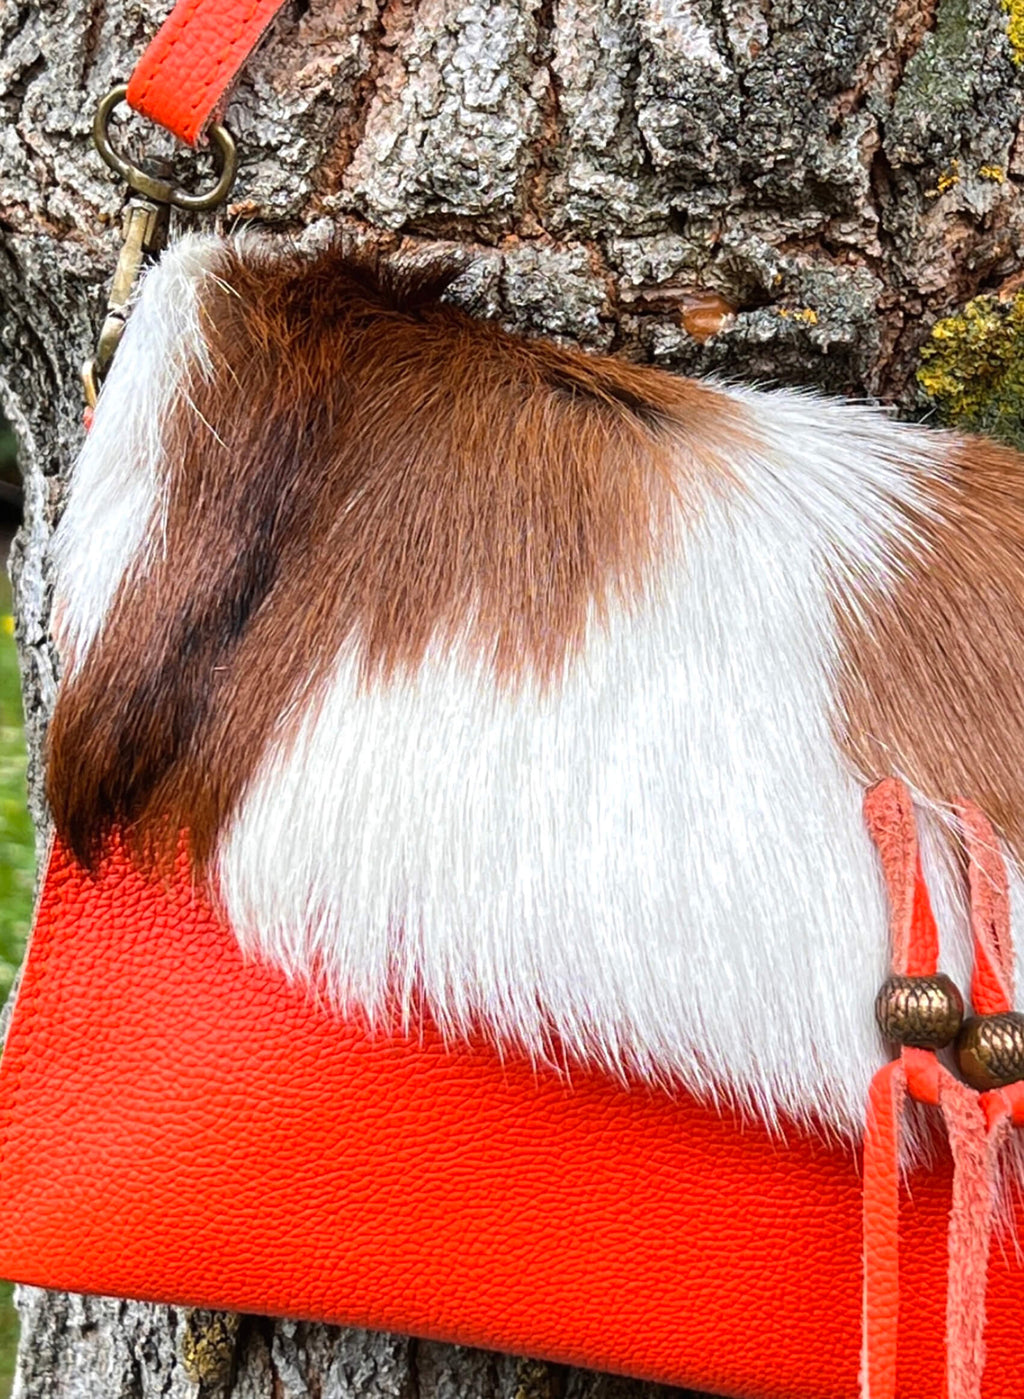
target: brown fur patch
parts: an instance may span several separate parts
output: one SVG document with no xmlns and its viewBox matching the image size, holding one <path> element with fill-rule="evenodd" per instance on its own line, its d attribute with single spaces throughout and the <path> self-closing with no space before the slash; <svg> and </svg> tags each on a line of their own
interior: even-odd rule
<svg viewBox="0 0 1024 1399">
<path fill-rule="evenodd" d="M 466 644 L 503 685 L 555 682 L 613 599 L 636 600 L 665 537 L 686 458 L 714 470 L 714 444 L 737 411 L 710 389 L 656 371 L 517 338 L 436 301 L 436 285 L 394 287 L 334 252 L 310 258 L 228 250 L 202 314 L 215 374 L 193 374 L 165 429 L 169 462 L 165 543 L 141 579 L 124 583 L 102 635 L 60 696 L 51 729 L 49 794 L 60 832 L 83 861 L 94 862 L 112 828 L 126 829 L 149 860 L 168 854 L 183 827 L 201 868 L 270 739 L 287 737 L 286 715 L 309 702 L 345 642 L 358 643 L 366 684 L 418 666 L 430 645 Z"/>
<path fill-rule="evenodd" d="M 930 799 L 944 803 L 973 799 L 991 818 L 1020 854 L 1024 856 L 1024 456 L 976 437 L 954 448 L 946 480 L 928 486 L 936 513 L 913 521 L 925 545 L 903 560 L 905 575 L 890 594 L 864 598 L 861 621 L 842 613 L 843 651 L 841 699 L 846 721 L 844 743 L 857 768 L 870 780 L 897 773 Z"/>
</svg>

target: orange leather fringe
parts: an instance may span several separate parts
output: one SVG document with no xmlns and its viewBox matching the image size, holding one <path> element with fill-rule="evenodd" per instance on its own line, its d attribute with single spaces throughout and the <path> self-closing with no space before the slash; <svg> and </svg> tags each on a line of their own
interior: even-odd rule
<svg viewBox="0 0 1024 1399">
<path fill-rule="evenodd" d="M 949 1221 L 946 1314 L 946 1399 L 980 1399 L 985 1360 L 985 1294 L 995 1203 L 997 1158 L 1011 1127 L 1024 1125 L 1024 1082 L 988 1093 L 977 1093 L 946 1068 L 932 1050 L 903 1047 L 898 1058 L 877 1072 L 870 1090 L 864 1150 L 864 1340 L 861 1381 L 863 1399 L 895 1399 L 899 1326 L 899 1200 L 901 1140 L 906 1097 L 938 1109 L 945 1123 L 954 1165 L 953 1194 Z M 888 778 L 869 791 L 864 803 L 868 828 L 881 856 L 891 907 L 892 967 L 898 975 L 933 976 L 938 968 L 938 933 L 920 863 L 912 802 L 906 785 Z M 1012 1009 L 1014 969 L 1006 867 L 991 823 L 973 803 L 958 807 L 967 850 L 974 965 L 971 996 L 975 1011 L 983 1016 Z"/>
</svg>

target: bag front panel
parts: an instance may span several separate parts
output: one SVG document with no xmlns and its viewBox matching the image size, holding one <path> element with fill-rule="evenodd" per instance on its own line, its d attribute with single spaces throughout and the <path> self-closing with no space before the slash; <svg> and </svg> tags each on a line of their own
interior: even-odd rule
<svg viewBox="0 0 1024 1399">
<path fill-rule="evenodd" d="M 582 1364 L 745 1399 L 855 1399 L 860 1330 L 860 1182 L 855 1152 L 790 1124 L 775 1135 L 729 1111 L 579 1070 L 569 1081 L 479 1044 L 445 1046 L 435 1030 L 394 1038 L 342 1020 L 273 970 L 243 959 L 233 938 L 183 882 L 166 890 L 115 858 L 95 881 L 58 850 L 52 861 L 0 1079 L 1 1274 L 49 1286 L 363 1325 Z M 902 1399 L 940 1399 L 948 1164 L 941 1156 L 933 1169 L 915 1174 L 902 1226 L 908 1321 L 901 1341 Z M 995 1249 L 991 1264 L 988 1399 L 1004 1399 L 1024 1382 L 1016 1322 L 1024 1305 L 1024 1271 L 1011 1250 Z"/>
</svg>

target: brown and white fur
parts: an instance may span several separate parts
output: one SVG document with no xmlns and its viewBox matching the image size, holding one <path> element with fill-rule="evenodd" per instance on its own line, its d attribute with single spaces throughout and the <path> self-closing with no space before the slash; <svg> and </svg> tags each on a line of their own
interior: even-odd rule
<svg viewBox="0 0 1024 1399">
<path fill-rule="evenodd" d="M 597 1062 L 610 1069 L 852 1129 L 861 1121 L 867 1081 L 884 1056 L 871 1011 L 887 962 L 886 902 L 860 811 L 864 784 L 892 772 L 917 792 L 948 971 L 967 986 L 967 936 L 949 804 L 970 796 L 993 817 L 1015 862 L 1024 852 L 1024 458 L 987 442 L 895 423 L 880 410 L 799 393 L 728 389 L 512 336 L 438 301 L 430 287 L 388 286 L 336 254 L 274 253 L 258 242 L 186 239 L 148 277 L 80 459 L 56 542 L 58 640 L 65 672 L 50 738 L 50 797 L 61 836 L 91 864 L 117 828 L 150 860 L 169 857 L 180 831 L 243 946 L 378 1017 L 425 1003 L 450 1033 L 481 1026 L 500 1044 Z"/>
</svg>

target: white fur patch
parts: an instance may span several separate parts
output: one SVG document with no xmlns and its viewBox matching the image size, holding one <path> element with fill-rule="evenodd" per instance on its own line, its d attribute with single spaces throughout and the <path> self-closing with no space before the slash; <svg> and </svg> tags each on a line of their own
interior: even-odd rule
<svg viewBox="0 0 1024 1399">
<path fill-rule="evenodd" d="M 887 586 L 897 538 L 907 548 L 905 506 L 923 509 L 917 483 L 942 471 L 949 438 L 893 423 L 878 411 L 797 394 L 726 389 L 750 419 L 748 444 L 721 444 L 734 484 L 688 504 L 676 551 L 666 556 L 648 600 L 591 627 L 586 650 L 557 692 L 503 691 L 464 652 L 432 653 L 413 678 L 361 689 L 352 647 L 339 656 L 327 691 L 309 700 L 293 744 L 272 744 L 218 850 L 217 875 L 223 908 L 244 946 L 302 977 L 321 976 L 334 1000 L 382 1016 L 425 999 L 447 1032 L 483 1025 L 499 1043 L 545 1057 L 556 1034 L 575 1057 L 747 1104 L 771 1122 L 782 1111 L 858 1132 L 870 1076 L 886 1055 L 873 1024 L 873 999 L 888 966 L 887 912 L 877 861 L 862 820 L 862 784 L 843 760 L 833 737 L 838 651 L 835 603 L 856 610 L 859 589 Z M 220 243 L 188 238 L 147 279 L 79 462 L 56 541 L 58 636 L 66 667 L 82 661 L 128 572 L 141 576 L 160 539 L 166 476 L 161 422 L 191 373 L 210 373 L 198 311 L 204 279 L 215 276 Z M 965 986 L 970 958 L 959 876 L 936 835 L 938 814 L 925 812 L 921 851 L 934 887 L 947 969 Z M 1024 885 L 1014 871 L 1014 922 L 1024 917 Z"/>
<path fill-rule="evenodd" d="M 832 732 L 837 645 L 832 596 L 858 578 L 883 585 L 901 522 L 898 500 L 917 505 L 916 472 L 937 470 L 948 440 L 894 425 L 878 412 L 789 393 L 737 393 L 765 446 L 734 461 L 741 489 L 709 499 L 663 571 L 657 597 L 592 631 L 585 654 L 558 694 L 496 694 L 492 681 L 457 654 L 431 655 L 414 678 L 361 691 L 351 649 L 341 656 L 327 694 L 308 710 L 292 748 L 269 753 L 222 843 L 218 868 L 223 908 L 244 945 L 300 976 L 318 974 L 342 1006 L 357 1004 L 382 1017 L 393 995 L 406 1010 L 420 994 L 451 1033 L 482 1023 L 496 1039 L 544 1056 L 553 1030 L 581 1058 L 748 1103 L 771 1121 L 780 1110 L 857 1131 L 870 1077 L 886 1055 L 873 1023 L 873 1001 L 888 964 L 887 914 L 876 858 L 863 825 L 861 783 L 845 768 Z"/>
<path fill-rule="evenodd" d="M 144 291 L 131 315 L 72 476 L 67 505 L 51 546 L 57 577 L 53 627 L 67 673 L 78 667 L 101 629 L 127 570 L 143 571 L 149 548 L 156 547 L 161 537 L 159 509 L 167 494 L 161 488 L 164 467 L 162 437 L 165 418 L 176 394 L 187 391 L 187 372 L 210 373 L 198 309 L 205 277 L 212 274 L 223 244 L 215 238 L 191 236 L 180 241 L 144 278 Z"/>
</svg>

